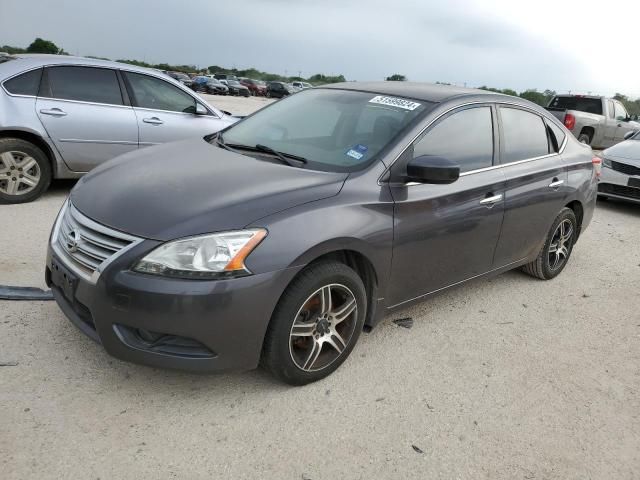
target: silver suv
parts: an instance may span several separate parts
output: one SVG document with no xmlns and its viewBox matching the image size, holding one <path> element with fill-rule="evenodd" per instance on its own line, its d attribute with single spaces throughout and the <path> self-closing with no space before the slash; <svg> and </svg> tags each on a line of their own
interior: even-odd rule
<svg viewBox="0 0 640 480">
<path fill-rule="evenodd" d="M 237 121 L 235 117 L 212 107 L 183 85 L 154 70 L 113 62 L 77 57 L 50 55 L 20 55 L 0 56 L 0 203 L 23 203 L 35 199 L 47 189 L 52 178 L 78 178 L 103 162 L 119 155 L 147 146 L 216 132 Z"/>
</svg>

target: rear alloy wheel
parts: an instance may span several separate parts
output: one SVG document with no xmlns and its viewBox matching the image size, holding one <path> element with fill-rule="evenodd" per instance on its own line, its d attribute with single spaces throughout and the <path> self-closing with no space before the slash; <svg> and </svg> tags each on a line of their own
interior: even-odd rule
<svg viewBox="0 0 640 480">
<path fill-rule="evenodd" d="M 0 139 L 0 203 L 11 204 L 29 202 L 41 195 L 49 186 L 51 179 L 51 169 L 48 159 L 41 149 L 30 143 L 21 139 L 11 138 Z"/>
<path fill-rule="evenodd" d="M 574 212 L 568 208 L 564 208 L 553 223 L 544 245 L 537 258 L 532 262 L 522 267 L 522 270 L 532 276 L 545 280 L 549 280 L 557 276 L 565 267 L 571 254 L 576 239 L 577 231 L 577 222 Z"/>
<path fill-rule="evenodd" d="M 366 293 L 362 281 L 355 271 L 342 263 L 334 262 L 322 262 L 308 267 L 292 282 L 283 295 L 274 313 L 265 339 L 262 358 L 262 364 L 276 376 L 285 382 L 294 385 L 302 385 L 322 379 L 337 369 L 352 351 L 363 328 L 366 306 Z"/>
</svg>

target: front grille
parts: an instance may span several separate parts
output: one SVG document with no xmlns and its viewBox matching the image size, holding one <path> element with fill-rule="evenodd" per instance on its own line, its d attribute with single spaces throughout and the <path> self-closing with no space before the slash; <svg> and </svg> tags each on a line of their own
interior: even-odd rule
<svg viewBox="0 0 640 480">
<path fill-rule="evenodd" d="M 62 255 L 65 260 L 65 264 L 78 274 L 89 280 L 94 280 L 102 267 L 117 255 L 142 240 L 101 225 L 82 214 L 69 202 L 64 209 L 54 231 L 54 246 L 57 253 Z"/>
<path fill-rule="evenodd" d="M 636 167 L 636 166 L 618 162 L 614 161 L 611 161 L 612 169 L 619 172 L 629 175 L 640 175 L 640 167 Z"/>
<path fill-rule="evenodd" d="M 640 188 L 636 188 L 606 183 L 600 183 L 598 186 L 598 190 L 600 193 L 607 194 L 617 195 L 629 198 L 640 199 Z"/>
</svg>

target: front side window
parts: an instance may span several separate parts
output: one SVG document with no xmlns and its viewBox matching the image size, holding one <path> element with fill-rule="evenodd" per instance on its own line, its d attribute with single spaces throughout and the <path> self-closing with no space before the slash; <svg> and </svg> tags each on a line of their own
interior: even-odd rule
<svg viewBox="0 0 640 480">
<path fill-rule="evenodd" d="M 428 131 L 414 145 L 414 158 L 423 155 L 444 157 L 458 164 L 461 172 L 475 170 L 492 166 L 494 150 L 492 113 L 490 107 L 484 106 L 465 109 L 452 114 L 440 121 Z"/>
<path fill-rule="evenodd" d="M 628 116 L 628 114 L 626 110 L 623 105 L 619 102 L 614 102 L 615 114 L 615 118 L 618 120 L 625 120 Z"/>
<path fill-rule="evenodd" d="M 143 74 L 128 72 L 123 72 L 128 81 L 131 88 L 134 105 L 138 107 L 152 109 L 188 113 L 195 113 L 196 109 L 196 103 L 195 99 L 185 92 L 173 85 L 160 79 Z"/>
<path fill-rule="evenodd" d="M 543 156 L 549 154 L 549 143 L 546 129 L 542 118 L 538 115 L 524 110 L 505 107 L 500 107 L 500 114 L 503 134 L 502 163 L 508 163 Z"/>
<path fill-rule="evenodd" d="M 77 66 L 47 67 L 47 85 L 42 96 L 59 99 L 118 105 L 123 105 L 122 95 L 116 73 L 113 69 Z"/>
<path fill-rule="evenodd" d="M 3 84 L 5 88 L 9 93 L 17 95 L 23 95 L 36 96 L 38 93 L 42 72 L 42 68 L 38 68 L 21 74 L 8 80 Z"/>
<path fill-rule="evenodd" d="M 373 93 L 334 89 L 317 89 L 303 91 L 271 105 L 229 128 L 223 135 L 225 144 L 252 147 L 263 145 L 284 153 L 301 157 L 307 160 L 306 168 L 330 171 L 352 171 L 360 169 L 371 162 L 381 150 L 391 142 L 404 129 L 418 119 L 423 112 L 432 106 L 430 102 L 378 95 Z"/>
</svg>

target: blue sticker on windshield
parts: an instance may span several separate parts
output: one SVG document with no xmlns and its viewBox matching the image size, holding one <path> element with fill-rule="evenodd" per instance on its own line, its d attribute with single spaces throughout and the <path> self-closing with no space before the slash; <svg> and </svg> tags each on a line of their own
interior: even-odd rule
<svg viewBox="0 0 640 480">
<path fill-rule="evenodd" d="M 366 153 L 368 149 L 369 148 L 364 145 L 360 144 L 357 144 L 348 151 L 347 150 L 346 155 L 351 157 L 357 160 L 360 160 Z"/>
</svg>

